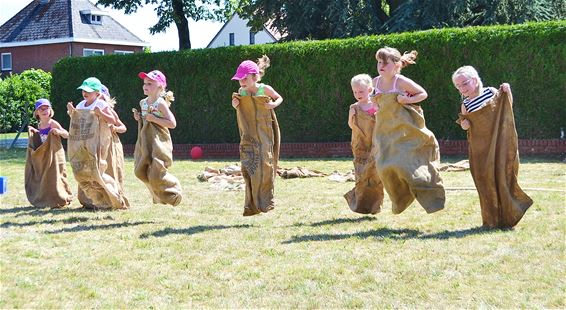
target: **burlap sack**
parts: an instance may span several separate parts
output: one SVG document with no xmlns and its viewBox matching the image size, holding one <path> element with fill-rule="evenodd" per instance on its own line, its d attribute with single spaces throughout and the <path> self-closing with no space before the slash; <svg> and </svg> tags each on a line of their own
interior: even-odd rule
<svg viewBox="0 0 566 310">
<path fill-rule="evenodd" d="M 118 182 L 106 173 L 108 152 L 111 140 L 111 133 L 109 127 L 104 121 L 100 121 L 93 111 L 85 110 L 74 110 L 71 114 L 71 116 L 68 144 L 68 153 L 70 162 L 73 169 L 73 173 L 78 184 L 79 190 L 78 196 L 79 200 L 84 207 L 99 209 L 123 209 L 127 207 L 123 196 L 120 192 Z"/>
<path fill-rule="evenodd" d="M 73 197 L 67 179 L 65 153 L 59 136 L 50 133 L 45 142 L 41 143 L 40 134 L 29 131 L 29 135 L 26 160 L 25 169 L 25 189 L 28 201 L 34 206 L 39 207 L 62 207 L 70 203 Z"/>
<path fill-rule="evenodd" d="M 396 100 L 397 94 L 384 94 L 376 98 L 380 108 L 376 116 L 376 123 L 373 135 L 374 155 L 378 174 L 392 202 L 392 213 L 397 214 L 402 212 L 416 199 L 429 214 L 444 209 L 445 197 L 445 192 L 438 169 L 439 161 L 439 146 L 434 134 L 426 128 L 424 116 L 421 107 L 414 105 L 401 105 Z"/>
<path fill-rule="evenodd" d="M 166 128 L 151 122 L 149 122 L 142 118 L 138 123 L 138 135 L 135 147 L 134 156 L 134 171 L 136 176 L 146 185 L 153 197 L 153 203 L 169 204 L 175 206 L 180 205 L 182 198 L 182 193 L 180 183 L 176 177 L 167 171 L 172 164 L 172 156 L 173 146 L 169 130 Z"/>
<path fill-rule="evenodd" d="M 479 195 L 483 225 L 489 227 L 507 228 L 515 226 L 521 219 L 528 208 L 532 205 L 533 201 L 520 187 L 517 182 L 519 166 L 518 141 L 511 100 L 507 93 L 502 92 L 496 96 L 483 108 L 466 115 L 461 115 L 461 119 L 469 119 L 471 126 L 468 131 L 469 155 L 470 170 Z"/>
<path fill-rule="evenodd" d="M 265 104 L 271 100 L 268 96 L 244 96 L 234 93 L 232 98 L 238 98 L 240 103 L 237 109 L 237 120 L 240 136 L 240 155 L 242 170 L 246 185 L 244 211 L 243 215 L 248 216 L 270 211 L 274 208 L 274 183 L 280 147 L 280 134 L 279 127 L 275 113 L 273 109 L 267 109 Z"/>
<path fill-rule="evenodd" d="M 375 214 L 380 212 L 384 197 L 383 184 L 378 176 L 374 158 L 371 153 L 372 149 L 373 132 L 375 125 L 375 117 L 371 116 L 356 105 L 350 107 L 355 109 L 354 121 L 354 125 L 352 129 L 351 146 L 354 158 L 354 167 L 356 182 L 355 187 L 344 195 L 349 206 L 352 211 L 363 214 Z"/>
<path fill-rule="evenodd" d="M 116 181 L 118 185 L 118 189 L 121 196 L 123 197 L 126 207 L 130 207 L 129 201 L 125 195 L 124 186 L 125 175 L 124 170 L 124 159 L 123 146 L 117 133 L 111 131 L 111 143 L 109 147 L 107 159 L 108 166 L 105 172 Z"/>
</svg>

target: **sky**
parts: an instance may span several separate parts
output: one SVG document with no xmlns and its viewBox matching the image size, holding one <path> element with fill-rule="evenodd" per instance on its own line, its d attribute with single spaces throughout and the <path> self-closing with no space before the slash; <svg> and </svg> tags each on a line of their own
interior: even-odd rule
<svg viewBox="0 0 566 310">
<path fill-rule="evenodd" d="M 102 11 L 106 11 L 116 20 L 141 39 L 150 43 L 152 52 L 178 50 L 178 38 L 176 26 L 173 24 L 163 33 L 151 35 L 148 29 L 156 23 L 158 19 L 157 15 L 154 11 L 155 5 L 151 6 L 145 6 L 132 14 L 126 15 L 119 11 L 99 6 Z M 202 21 L 196 22 L 189 19 L 189 24 L 190 36 L 192 48 L 205 48 L 220 29 L 224 23 L 208 21 Z M 8 20 L 26 6 L 34 0 L 0 0 L 0 25 L 4 24 Z M 97 1 L 91 0 L 92 4 Z"/>
</svg>

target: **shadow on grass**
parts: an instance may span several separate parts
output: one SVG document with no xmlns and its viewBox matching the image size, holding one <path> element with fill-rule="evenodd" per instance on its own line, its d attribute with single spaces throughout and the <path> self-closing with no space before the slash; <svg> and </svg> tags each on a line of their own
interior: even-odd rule
<svg viewBox="0 0 566 310">
<path fill-rule="evenodd" d="M 43 233 L 50 234 L 64 233 L 73 232 L 82 232 L 96 230 L 104 230 L 118 228 L 135 226 L 156 223 L 152 221 L 141 221 L 139 222 L 130 222 L 116 223 L 100 225 L 81 225 L 70 228 L 66 228 L 50 231 L 46 231 Z"/>
<path fill-rule="evenodd" d="M 308 223 L 295 223 L 291 226 L 295 227 L 306 226 L 316 227 L 328 225 L 331 225 L 347 223 L 357 223 L 369 221 L 375 221 L 376 219 L 375 217 L 365 216 L 364 217 L 352 218 L 344 218 L 328 220 L 312 223 L 306 224 Z"/>
<path fill-rule="evenodd" d="M 40 221 L 32 221 L 20 223 L 16 222 L 6 222 L 1 224 L 0 226 L 1 228 L 16 227 L 23 227 L 39 225 L 50 224 L 57 224 L 61 223 L 66 224 L 70 224 L 74 223 L 85 222 L 89 220 L 91 220 L 91 218 L 83 217 L 70 217 L 72 218 L 64 219 L 55 219 Z"/>
<path fill-rule="evenodd" d="M 396 229 L 382 228 L 361 232 L 346 234 L 320 234 L 299 236 L 295 236 L 288 240 L 281 243 L 286 244 L 315 241 L 330 241 L 347 239 L 352 238 L 366 239 L 368 238 L 396 240 L 421 239 L 421 240 L 434 239 L 441 240 L 453 238 L 463 238 L 470 235 L 491 233 L 503 231 L 512 231 L 512 229 L 494 229 L 482 227 L 477 227 L 452 231 L 446 231 L 430 234 L 424 234 L 418 230 L 410 229 Z"/>
<path fill-rule="evenodd" d="M 151 233 L 145 233 L 139 236 L 141 239 L 145 239 L 149 237 L 163 237 L 172 234 L 182 234 L 191 235 L 208 231 L 213 230 L 220 230 L 236 228 L 250 228 L 254 225 L 245 224 L 240 225 L 233 225 L 229 226 L 223 225 L 202 225 L 179 229 L 175 228 L 167 228 Z"/>
<path fill-rule="evenodd" d="M 12 212 L 17 213 L 14 217 L 29 216 L 41 216 L 49 214 L 54 215 L 62 214 L 79 213 L 90 213 L 103 212 L 107 212 L 118 211 L 116 210 L 98 210 L 83 208 L 85 207 L 71 208 L 66 207 L 60 208 L 44 208 L 38 207 L 31 206 L 27 207 L 20 208 L 23 210 Z M 1 210 L 0 214 L 2 214 Z"/>
</svg>

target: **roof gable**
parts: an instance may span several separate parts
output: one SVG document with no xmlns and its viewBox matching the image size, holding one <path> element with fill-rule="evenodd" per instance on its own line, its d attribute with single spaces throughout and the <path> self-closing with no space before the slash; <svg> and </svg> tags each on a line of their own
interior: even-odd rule
<svg viewBox="0 0 566 310">
<path fill-rule="evenodd" d="M 95 13 L 100 11 L 94 4 L 87 0 L 55 0 L 45 1 L 35 0 L 0 27 L 0 43 L 23 43 L 33 41 L 41 41 L 57 39 L 62 39 L 86 41 L 104 41 L 121 42 L 125 45 L 130 43 L 134 45 L 148 45 L 140 39 L 111 17 L 105 14 L 100 14 L 102 19 L 100 23 L 91 23 L 87 14 L 80 14 L 90 12 Z"/>
</svg>

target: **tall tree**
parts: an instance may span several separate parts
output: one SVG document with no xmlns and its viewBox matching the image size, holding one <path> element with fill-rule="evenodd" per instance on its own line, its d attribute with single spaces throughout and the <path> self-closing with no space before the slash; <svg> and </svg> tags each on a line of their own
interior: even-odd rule
<svg viewBox="0 0 566 310">
<path fill-rule="evenodd" d="M 281 33 L 286 34 L 286 40 L 340 38 L 368 34 L 397 32 L 447 27 L 460 27 L 472 25 L 512 24 L 530 21 L 565 19 L 566 1 L 562 0 L 461 0 L 455 1 L 435 0 L 275 0 L 243 0 L 239 13 L 250 21 L 249 25 L 256 31 L 268 22 Z"/>
<path fill-rule="evenodd" d="M 173 23 L 176 25 L 179 39 L 179 49 L 190 49 L 191 45 L 188 18 L 196 21 L 203 20 L 216 20 L 221 21 L 226 20 L 230 13 L 234 11 L 234 7 L 239 5 L 240 1 L 234 0 L 98 0 L 97 4 L 115 9 L 124 11 L 125 14 L 135 13 L 137 9 L 146 5 L 152 4 L 157 6 L 155 10 L 159 19 L 157 23 L 149 28 L 151 34 L 162 32 Z"/>
</svg>

